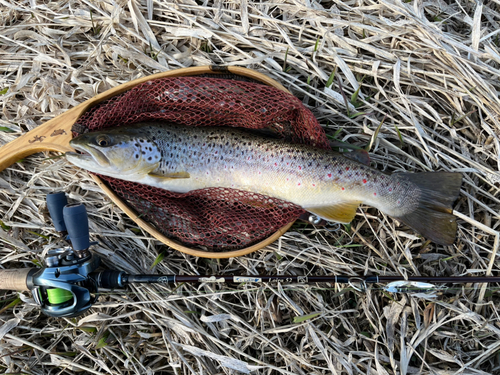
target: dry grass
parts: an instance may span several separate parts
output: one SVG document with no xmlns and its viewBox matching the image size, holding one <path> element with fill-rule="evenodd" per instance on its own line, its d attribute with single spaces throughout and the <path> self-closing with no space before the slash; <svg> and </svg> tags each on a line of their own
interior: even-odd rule
<svg viewBox="0 0 500 375">
<path fill-rule="evenodd" d="M 11 229 L 0 231 L 0 267 L 7 268 L 29 267 L 55 245 L 38 234 L 53 237 L 54 231 L 45 211 L 45 194 L 64 189 L 74 201 L 85 203 L 90 215 L 92 237 L 101 243 L 94 250 L 105 257 L 106 266 L 131 272 L 196 274 L 233 273 L 325 274 L 480 275 L 497 274 L 500 124 L 500 2 L 436 1 L 304 1 L 280 0 L 275 2 L 178 0 L 174 2 L 144 1 L 0 1 L 0 126 L 12 129 L 14 133 L 0 132 L 2 145 L 101 91 L 123 82 L 160 71 L 196 65 L 217 64 L 240 65 L 259 70 L 281 82 L 310 107 L 329 133 L 348 143 L 366 145 L 382 119 L 387 116 L 370 154 L 377 168 L 390 171 L 446 170 L 464 173 L 464 182 L 456 211 L 460 218 L 459 239 L 453 247 L 425 246 L 414 233 L 372 209 L 361 208 L 349 232 L 343 227 L 319 228 L 297 225 L 273 245 L 246 257 L 219 261 L 193 258 L 166 248 L 146 234 L 136 234 L 134 223 L 108 201 L 87 174 L 67 164 L 63 158 L 49 159 L 50 154 L 37 154 L 11 166 L 0 174 L 0 220 Z M 436 300 L 387 294 L 375 288 L 363 293 L 340 285 L 207 285 L 180 285 L 176 290 L 158 286 L 140 286 L 103 296 L 89 313 L 77 319 L 51 319 L 41 315 L 25 294 L 21 303 L 0 312 L 0 367 L 5 373 L 56 374 L 81 372 L 97 374 L 219 374 L 223 373 L 302 374 L 498 374 L 500 370 L 500 335 L 497 285 L 467 285 L 449 290 Z M 346 108 L 337 77 L 348 100 L 359 89 L 358 100 Z M 150 271 L 150 267 L 160 251 L 166 253 L 164 261 Z M 4 306 L 16 297 L 15 293 L 1 292 Z M 298 324 L 293 318 L 318 313 Z M 331 87 L 325 87 L 333 71 L 337 72 Z"/>
</svg>

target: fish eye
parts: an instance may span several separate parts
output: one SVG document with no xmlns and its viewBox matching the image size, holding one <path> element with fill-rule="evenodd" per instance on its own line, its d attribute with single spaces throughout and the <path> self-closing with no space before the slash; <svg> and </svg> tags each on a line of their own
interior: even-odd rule
<svg viewBox="0 0 500 375">
<path fill-rule="evenodd" d="M 99 146 L 104 147 L 110 146 L 111 142 L 110 138 L 106 135 L 101 135 L 96 138 L 96 142 Z"/>
</svg>

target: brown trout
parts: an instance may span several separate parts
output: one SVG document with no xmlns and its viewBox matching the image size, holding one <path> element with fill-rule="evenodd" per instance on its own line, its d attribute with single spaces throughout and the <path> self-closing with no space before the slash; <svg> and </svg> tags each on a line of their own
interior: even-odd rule
<svg viewBox="0 0 500 375">
<path fill-rule="evenodd" d="M 372 206 L 410 226 L 427 238 L 439 244 L 448 245 L 453 243 L 456 235 L 456 222 L 452 212 L 452 205 L 459 193 L 462 177 L 460 173 L 436 172 L 387 174 L 347 158 L 336 152 L 264 137 L 238 129 L 222 127 L 191 127 L 153 122 L 120 127 L 84 134 L 72 140 L 69 145 L 82 153 L 66 153 L 67 159 L 75 165 L 90 171 L 119 179 L 137 182 L 181 193 L 209 187 L 224 187 L 259 193 L 291 202 L 324 219 L 347 224 L 353 219 L 360 204 Z"/>
</svg>

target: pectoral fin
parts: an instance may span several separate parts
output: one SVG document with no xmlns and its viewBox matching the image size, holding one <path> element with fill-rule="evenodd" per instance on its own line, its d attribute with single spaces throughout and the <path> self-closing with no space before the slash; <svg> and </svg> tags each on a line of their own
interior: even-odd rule
<svg viewBox="0 0 500 375">
<path fill-rule="evenodd" d="M 152 172 L 148 173 L 148 176 L 156 178 L 165 179 L 175 179 L 186 178 L 190 178 L 190 174 L 186 172 L 180 171 L 182 172 L 178 172 L 167 174 L 160 174 Z"/>
<path fill-rule="evenodd" d="M 343 223 L 350 223 L 353 219 L 356 213 L 357 208 L 361 202 L 342 202 L 334 205 L 314 207 L 303 207 L 308 211 L 324 219 L 329 221 L 333 221 Z"/>
</svg>

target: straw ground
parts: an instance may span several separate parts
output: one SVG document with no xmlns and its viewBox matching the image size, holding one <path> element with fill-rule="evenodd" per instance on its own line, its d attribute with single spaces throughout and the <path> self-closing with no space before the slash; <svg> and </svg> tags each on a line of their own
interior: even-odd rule
<svg viewBox="0 0 500 375">
<path fill-rule="evenodd" d="M 317 227 L 297 224 L 273 245 L 244 257 L 219 261 L 195 258 L 170 250 L 138 229 L 96 186 L 85 171 L 74 168 L 56 154 L 38 154 L 18 162 L 0 174 L 0 267 L 9 268 L 33 267 L 54 244 L 55 233 L 45 210 L 45 194 L 64 189 L 72 201 L 85 203 L 89 212 L 92 238 L 100 242 L 95 251 L 103 256 L 106 266 L 130 272 L 199 274 L 232 273 L 248 274 L 269 273 L 309 275 L 331 274 L 460 275 L 486 275 L 498 272 L 499 148 L 500 2 L 394 0 L 310 1 L 279 0 L 274 2 L 232 1 L 46 1 L 0 1 L 0 138 L 2 145 L 96 94 L 135 78 L 179 67 L 216 64 L 246 66 L 264 73 L 284 84 L 311 109 L 334 140 L 369 148 L 373 167 L 386 171 L 461 171 L 465 178 L 456 208 L 459 219 L 458 241 L 448 248 L 427 243 L 409 229 L 373 209 L 362 206 L 351 226 Z M 28 296 L 9 292 L 1 293 L 0 366 L 5 373 L 182 374 L 496 374 L 500 372 L 500 335 L 497 285 L 469 284 L 451 289 L 436 298 L 386 294 L 376 288 L 361 292 L 346 286 L 322 285 L 181 285 L 174 289 L 158 286 L 131 287 L 124 292 L 105 294 L 89 313 L 76 319 L 52 319 L 41 315 Z M 160 253 L 164 260 L 151 268 Z M 379 133 L 372 137 L 382 120 Z"/>
</svg>

